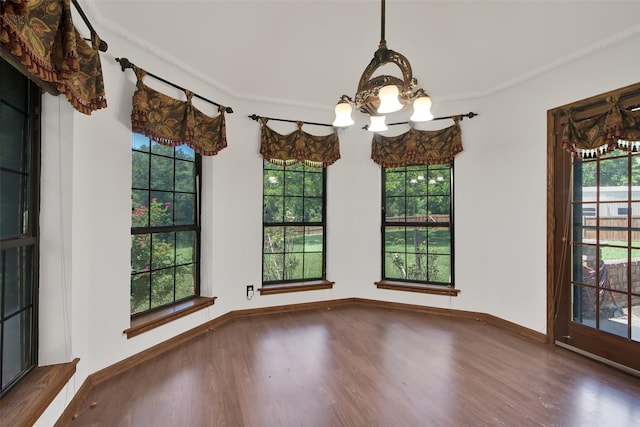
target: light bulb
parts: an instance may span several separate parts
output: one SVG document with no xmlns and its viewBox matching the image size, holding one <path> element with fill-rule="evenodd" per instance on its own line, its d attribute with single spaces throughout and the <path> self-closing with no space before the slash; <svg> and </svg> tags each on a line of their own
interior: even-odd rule
<svg viewBox="0 0 640 427">
<path fill-rule="evenodd" d="M 382 87 L 379 91 L 378 96 L 380 100 L 380 104 L 377 110 L 378 114 L 383 114 L 390 113 L 401 110 L 403 108 L 402 104 L 398 101 L 399 92 L 398 87 L 394 85 L 389 85 Z"/>
<path fill-rule="evenodd" d="M 388 129 L 385 123 L 385 116 L 370 116 L 370 124 L 367 129 L 368 130 L 372 132 L 377 132 L 384 131 Z"/>
<path fill-rule="evenodd" d="M 419 97 L 415 100 L 413 105 L 414 111 L 413 115 L 410 117 L 410 121 L 415 122 L 423 122 L 435 119 L 430 110 L 432 103 L 431 99 L 425 95 Z"/>
<path fill-rule="evenodd" d="M 347 127 L 355 124 L 351 116 L 352 108 L 348 101 L 341 100 L 335 107 L 335 119 L 333 123 L 332 123 L 334 127 Z"/>
</svg>

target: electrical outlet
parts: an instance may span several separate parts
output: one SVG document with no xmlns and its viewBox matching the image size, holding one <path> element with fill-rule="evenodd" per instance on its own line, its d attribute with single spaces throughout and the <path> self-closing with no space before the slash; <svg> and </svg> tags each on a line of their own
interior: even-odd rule
<svg viewBox="0 0 640 427">
<path fill-rule="evenodd" d="M 248 300 L 252 299 L 254 295 L 254 286 L 252 285 L 247 285 L 246 290 L 246 295 Z"/>
</svg>

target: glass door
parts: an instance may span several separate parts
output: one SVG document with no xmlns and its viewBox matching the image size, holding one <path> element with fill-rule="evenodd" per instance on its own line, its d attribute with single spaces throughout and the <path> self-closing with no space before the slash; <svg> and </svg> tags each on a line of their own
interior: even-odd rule
<svg viewBox="0 0 640 427">
<path fill-rule="evenodd" d="M 549 307 L 553 323 L 550 328 L 556 341 L 640 371 L 640 261 L 640 152 L 640 141 L 617 141 L 598 151 L 571 155 L 562 145 L 563 128 L 568 119 L 567 112 L 571 109 L 575 121 L 601 115 L 611 107 L 607 100 L 612 96 L 619 97 L 621 106 L 630 111 L 640 108 L 640 84 L 549 111 L 550 142 L 549 147 L 549 243 Z"/>
</svg>

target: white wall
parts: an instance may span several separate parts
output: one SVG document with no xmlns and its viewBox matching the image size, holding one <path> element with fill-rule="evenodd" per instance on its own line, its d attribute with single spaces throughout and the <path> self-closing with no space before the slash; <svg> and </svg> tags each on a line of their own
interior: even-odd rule
<svg viewBox="0 0 640 427">
<path fill-rule="evenodd" d="M 639 35 L 498 93 L 471 100 L 434 104 L 435 116 L 476 111 L 480 116 L 462 121 L 464 151 L 455 160 L 456 287 L 462 290 L 458 298 L 379 290 L 372 283 L 380 278 L 380 170 L 370 159 L 370 134 L 355 126 L 340 135 L 342 158 L 328 170 L 328 246 L 327 279 L 336 282 L 331 290 L 254 297 L 250 302 L 244 298 L 246 284 L 261 285 L 262 160 L 258 152 L 259 125 L 246 117 L 251 114 L 325 122 L 332 121 L 332 106 L 319 110 L 234 99 L 117 36 L 104 31 L 110 51 L 101 56 L 109 107 L 88 116 L 71 112 L 63 99 L 45 101 L 44 141 L 43 161 L 42 248 L 40 352 L 42 364 L 81 358 L 77 373 L 37 425 L 52 425 L 88 375 L 232 310 L 350 297 L 367 298 L 489 313 L 542 333 L 546 332 L 546 109 L 637 82 Z M 202 294 L 218 297 L 215 305 L 129 340 L 122 332 L 129 326 L 130 132 L 129 114 L 135 81 L 131 70 L 122 73 L 114 57 L 127 57 L 143 68 L 234 108 L 235 113 L 227 115 L 228 148 L 204 162 Z M 272 123 L 281 133 L 293 130 L 293 125 Z M 325 128 L 306 127 L 307 132 L 326 132 Z M 69 302 L 68 310 L 59 311 L 65 297 Z"/>
</svg>

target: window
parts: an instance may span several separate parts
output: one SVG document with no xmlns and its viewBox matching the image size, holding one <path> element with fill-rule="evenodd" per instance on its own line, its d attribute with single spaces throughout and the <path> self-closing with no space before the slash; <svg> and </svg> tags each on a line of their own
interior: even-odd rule
<svg viewBox="0 0 640 427">
<path fill-rule="evenodd" d="M 382 168 L 382 258 L 382 279 L 387 280 L 409 282 L 420 284 L 453 286 L 453 207 L 452 174 L 453 165 L 449 163 L 444 165 L 412 166 L 393 168 Z"/>
<path fill-rule="evenodd" d="M 187 146 L 169 147 L 161 145 L 140 134 L 132 133 L 132 217 L 131 240 L 131 316 L 137 316 L 199 295 L 200 214 L 198 197 L 200 184 L 201 157 Z"/>
<path fill-rule="evenodd" d="M 40 130 L 40 89 L 5 61 L 0 59 L 0 158 L 0 373 L 1 395 L 5 394 L 37 364 L 37 317 L 38 261 L 38 214 L 40 166 L 39 162 Z"/>
<path fill-rule="evenodd" d="M 290 166 L 278 166 L 265 161 L 263 169 L 263 270 L 262 277 L 263 285 L 287 283 L 317 281 L 325 279 L 325 210 L 326 168 L 314 168 L 301 164 Z"/>
</svg>

